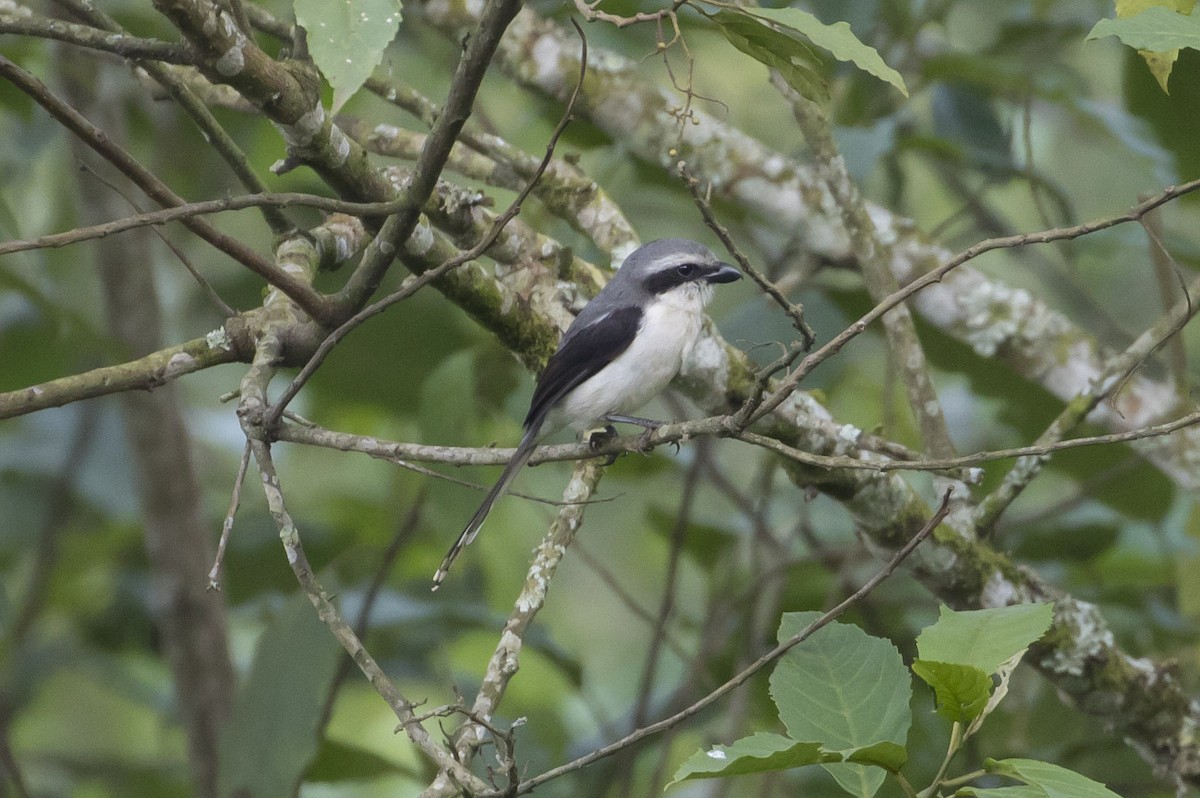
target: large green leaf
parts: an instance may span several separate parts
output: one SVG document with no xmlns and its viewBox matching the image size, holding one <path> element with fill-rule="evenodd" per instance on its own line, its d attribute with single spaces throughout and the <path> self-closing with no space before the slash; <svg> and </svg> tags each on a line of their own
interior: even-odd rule
<svg viewBox="0 0 1200 798">
<path fill-rule="evenodd" d="M 910 724 L 911 677 L 894 645 L 885 640 L 871 637 L 856 626 L 835 623 L 827 625 L 783 656 L 770 677 L 770 692 L 792 739 L 821 741 L 829 750 L 844 750 L 887 741 L 904 746 Z M 839 784 L 853 795 L 872 796 L 886 775 L 880 770 L 857 764 L 826 765 Z M 787 613 L 782 618 L 778 639 L 788 640 L 820 616 L 819 612 Z"/>
<path fill-rule="evenodd" d="M 1120 798 L 1102 784 L 1075 772 L 1059 766 L 1034 760 L 1013 758 L 999 761 L 991 759 L 984 761 L 987 772 L 1024 782 L 1026 786 L 985 789 L 966 787 L 959 790 L 957 795 L 983 796 L 983 798 Z"/>
<path fill-rule="evenodd" d="M 966 723 L 972 720 L 982 713 L 988 702 L 993 684 L 990 675 L 973 666 L 917 659 L 912 666 L 913 672 L 933 688 L 936 696 L 938 714 L 949 721 Z"/>
<path fill-rule="evenodd" d="M 817 46 L 826 50 L 838 60 L 851 63 L 859 68 L 892 85 L 907 97 L 909 92 L 900 73 L 888 66 L 876 50 L 860 41 L 853 32 L 847 22 L 839 21 L 828 26 L 811 13 L 795 8 L 754 8 L 751 13 L 799 34 Z"/>
<path fill-rule="evenodd" d="M 291 795 L 318 751 L 317 724 L 342 650 L 318 617 L 307 597 L 300 592 L 291 597 L 260 639 L 247 682 L 238 693 L 232 717 L 220 736 L 220 795 L 224 797 L 251 798 Z"/>
<path fill-rule="evenodd" d="M 310 55 L 333 89 L 333 112 L 337 111 L 347 99 L 357 91 L 381 61 L 384 50 L 394 37 L 401 21 L 401 0 L 346 0 L 332 3 L 327 0 L 295 0 L 294 7 L 297 22 L 306 29 Z"/>
<path fill-rule="evenodd" d="M 974 666 L 986 674 L 995 673 L 999 666 L 1040 638 L 1049 627 L 1053 614 L 1053 606 L 1049 604 L 1023 604 L 1006 607 L 960 612 L 942 606 L 938 621 L 921 632 L 917 639 L 919 658 L 925 660 Z"/>
<path fill-rule="evenodd" d="M 1154 6 L 1134 16 L 1121 19 L 1104 19 L 1097 22 L 1088 35 L 1088 41 L 1114 35 L 1125 44 L 1140 50 L 1157 51 L 1166 51 L 1184 48 L 1200 49 L 1200 17 L 1181 14 L 1168 8 Z"/>
</svg>

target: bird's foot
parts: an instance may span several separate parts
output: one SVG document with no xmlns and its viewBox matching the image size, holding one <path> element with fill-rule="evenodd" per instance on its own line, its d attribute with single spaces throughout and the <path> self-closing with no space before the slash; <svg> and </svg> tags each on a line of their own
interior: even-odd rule
<svg viewBox="0 0 1200 798">
<path fill-rule="evenodd" d="M 652 448 L 650 444 L 655 431 L 664 426 L 664 422 L 639 417 L 610 414 L 603 419 L 610 422 L 627 423 L 644 428 L 643 434 L 639 437 L 637 447 L 643 454 L 647 454 Z M 676 441 L 670 442 L 675 446 L 677 453 L 679 447 Z"/>
<path fill-rule="evenodd" d="M 595 452 L 601 449 L 618 435 L 616 428 L 612 424 L 608 424 L 603 427 L 584 432 L 584 437 L 590 449 Z M 605 465 L 610 465 L 617 460 L 617 454 L 614 453 L 609 455 Z"/>
</svg>

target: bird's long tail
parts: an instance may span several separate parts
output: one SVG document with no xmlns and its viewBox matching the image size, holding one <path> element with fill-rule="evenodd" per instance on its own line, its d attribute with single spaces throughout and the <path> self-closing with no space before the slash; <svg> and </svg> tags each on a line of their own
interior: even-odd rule
<svg viewBox="0 0 1200 798">
<path fill-rule="evenodd" d="M 521 469 L 526 464 L 535 448 L 538 436 L 538 428 L 542 425 L 538 424 L 527 429 L 512 458 L 505 467 L 499 479 L 491 489 L 456 541 L 449 550 L 433 577 L 432 590 L 437 590 L 454 562 L 466 546 L 474 540 L 496 500 L 502 495 Z"/>
</svg>

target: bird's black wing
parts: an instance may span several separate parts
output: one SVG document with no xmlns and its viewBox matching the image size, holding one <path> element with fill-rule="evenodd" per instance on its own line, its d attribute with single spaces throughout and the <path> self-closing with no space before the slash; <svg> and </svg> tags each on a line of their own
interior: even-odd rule
<svg viewBox="0 0 1200 798">
<path fill-rule="evenodd" d="M 626 306 L 608 312 L 590 324 L 581 316 L 568 331 L 538 380 L 524 424 L 527 429 L 534 425 L 540 426 L 551 409 L 573 389 L 596 374 L 626 350 L 634 340 L 642 318 L 641 307 Z"/>
</svg>

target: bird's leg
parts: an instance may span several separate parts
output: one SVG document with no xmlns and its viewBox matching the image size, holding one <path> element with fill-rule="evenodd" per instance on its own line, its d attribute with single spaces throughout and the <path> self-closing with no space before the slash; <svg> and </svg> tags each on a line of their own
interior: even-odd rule
<svg viewBox="0 0 1200 798">
<path fill-rule="evenodd" d="M 626 423 L 645 428 L 639 439 L 638 445 L 640 450 L 644 453 L 648 450 L 651 436 L 659 428 L 664 426 L 664 422 L 644 418 L 614 414 L 608 414 L 603 417 L 604 421 L 619 423 Z M 678 442 L 672 442 L 675 446 L 678 452 Z"/>
</svg>

